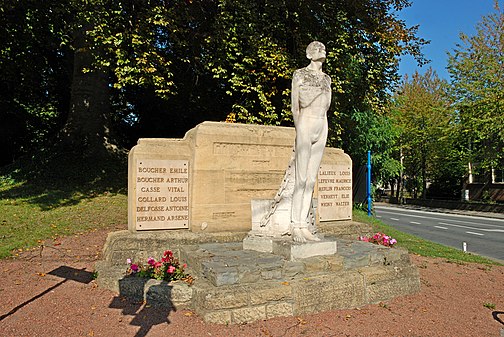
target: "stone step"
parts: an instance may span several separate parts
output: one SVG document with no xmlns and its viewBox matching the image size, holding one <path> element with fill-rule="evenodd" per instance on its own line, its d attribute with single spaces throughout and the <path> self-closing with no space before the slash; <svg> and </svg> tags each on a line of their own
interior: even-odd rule
<svg viewBox="0 0 504 337">
<path fill-rule="evenodd" d="M 293 261 L 272 253 L 244 250 L 240 239 L 232 241 L 226 235 L 225 242 L 214 243 L 201 241 L 185 236 L 180 240 L 165 241 L 163 249 L 171 249 L 176 252 L 181 262 L 188 264 L 188 272 L 196 279 L 191 287 L 183 282 L 169 283 L 126 276 L 125 258 L 149 256 L 163 248 L 163 238 L 149 234 L 140 236 L 145 248 L 147 242 L 156 242 L 155 250 L 141 251 L 132 257 L 133 248 L 123 243 L 138 241 L 138 237 L 121 232 L 111 244 L 117 248 L 108 250 L 107 259 L 96 264 L 99 285 L 116 291 L 132 300 L 154 306 L 171 306 L 175 308 L 191 308 L 207 322 L 222 323 L 242 323 L 282 316 L 289 316 L 335 309 L 354 308 L 417 292 L 420 288 L 419 274 L 415 266 L 411 264 L 407 250 L 380 246 L 369 243 L 333 237 L 338 247 L 337 254 L 318 256 Z M 119 257 L 124 260 L 120 263 L 113 257 Z"/>
</svg>

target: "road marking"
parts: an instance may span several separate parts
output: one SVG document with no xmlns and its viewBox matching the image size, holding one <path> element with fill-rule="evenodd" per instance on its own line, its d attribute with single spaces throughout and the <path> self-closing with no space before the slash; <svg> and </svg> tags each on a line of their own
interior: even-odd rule
<svg viewBox="0 0 504 337">
<path fill-rule="evenodd" d="M 471 226 L 467 226 L 452 224 L 441 222 L 439 224 L 452 227 L 456 227 L 487 232 L 504 233 L 504 229 L 495 229 L 475 227 Z M 482 225 L 482 224 L 473 222 L 453 220 L 448 220 L 440 218 L 432 217 L 427 218 L 433 220 L 447 221 L 456 222 L 467 224 Z M 423 216 L 413 215 L 409 215 L 395 212 L 381 211 L 385 213 L 400 215 L 425 219 L 428 217 Z M 484 224 L 483 227 L 497 227 L 502 228 L 502 226 L 489 224 Z M 393 218 L 389 218 L 393 220 L 397 220 L 399 219 Z M 504 220 L 497 220 L 503 222 L 504 224 Z M 496 220 L 494 219 L 486 219 L 489 220 Z"/>
<path fill-rule="evenodd" d="M 504 233 L 504 230 L 498 229 L 491 229 L 475 227 L 452 224 L 447 223 L 439 222 L 440 225 L 444 225 L 446 226 L 462 228 L 467 229 L 477 230 L 487 232 L 493 232 L 498 233 L 496 232 Z"/>
<path fill-rule="evenodd" d="M 480 236 L 484 236 L 484 234 L 480 233 L 473 232 L 467 231 L 465 232 L 468 234 L 476 235 Z"/>
<path fill-rule="evenodd" d="M 382 218 L 382 216 L 377 215 L 376 218 Z"/>
<path fill-rule="evenodd" d="M 437 226 L 433 226 L 436 228 L 447 230 L 448 228 L 447 227 Z"/>
<path fill-rule="evenodd" d="M 419 225 L 422 223 L 411 221 L 410 224 L 415 224 Z"/>
<path fill-rule="evenodd" d="M 404 212 L 401 213 L 396 211 L 390 211 L 383 207 L 376 206 L 375 209 L 380 209 L 380 212 L 385 213 L 405 216 L 425 219 L 426 218 L 431 220 L 448 221 L 476 225 L 481 225 L 481 223 L 473 222 L 465 220 L 464 221 L 452 219 L 448 220 L 433 216 L 436 214 L 441 214 L 437 212 L 420 211 L 408 209 L 397 209 Z M 486 221 L 485 227 L 492 227 L 503 228 L 504 223 L 504 219 L 496 219 L 481 217 L 459 215 L 457 214 L 445 214 L 451 217 L 468 218 L 472 220 L 476 220 L 481 219 Z M 429 216 L 423 216 L 410 214 L 406 214 L 409 212 L 414 213 L 418 213 L 429 214 Z M 496 222 L 500 224 L 490 224 L 488 222 Z M 504 230 L 498 230 L 498 232 L 504 232 Z"/>
<path fill-rule="evenodd" d="M 392 220 L 399 221 L 399 219 L 397 218 L 389 218 Z"/>
</svg>

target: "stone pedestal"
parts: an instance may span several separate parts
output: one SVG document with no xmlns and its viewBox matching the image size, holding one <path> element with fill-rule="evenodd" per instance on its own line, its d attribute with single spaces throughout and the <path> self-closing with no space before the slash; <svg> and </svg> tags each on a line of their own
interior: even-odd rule
<svg viewBox="0 0 504 337">
<path fill-rule="evenodd" d="M 302 243 L 293 242 L 290 237 L 282 238 L 251 236 L 246 237 L 243 241 L 243 249 L 269 253 L 281 256 L 289 261 L 293 261 L 318 256 L 329 256 L 337 253 L 337 244 L 334 239 L 330 240 L 324 239 L 320 241 L 313 241 Z"/>
<path fill-rule="evenodd" d="M 109 234 L 104 251 L 104 260 L 97 263 L 95 267 L 98 274 L 97 282 L 101 286 L 117 292 L 135 302 L 145 301 L 148 306 L 171 306 L 176 309 L 191 308 L 207 323 L 238 324 L 282 316 L 294 316 L 329 310 L 356 308 L 420 291 L 420 281 L 418 271 L 410 261 L 407 251 L 399 248 L 390 248 L 334 236 L 328 241 L 328 237 L 336 233 L 353 238 L 360 235 L 369 234 L 373 229 L 364 224 L 335 222 L 332 226 L 323 226 L 320 231 L 326 236 L 325 241 L 301 245 L 276 239 L 246 238 L 246 232 L 234 233 L 193 233 L 189 231 L 137 232 L 122 231 Z M 171 249 L 181 262 L 188 264 L 188 272 L 196 279 L 191 287 L 181 282 L 169 283 L 124 276 L 127 258 L 142 262 L 150 256 L 160 257 L 165 249 Z M 311 249 L 317 250 L 327 245 L 337 247 L 338 253 L 297 259 L 297 255 L 308 256 Z M 285 250 L 283 254 L 244 249 L 249 245 L 259 247 L 269 247 L 273 251 Z"/>
</svg>

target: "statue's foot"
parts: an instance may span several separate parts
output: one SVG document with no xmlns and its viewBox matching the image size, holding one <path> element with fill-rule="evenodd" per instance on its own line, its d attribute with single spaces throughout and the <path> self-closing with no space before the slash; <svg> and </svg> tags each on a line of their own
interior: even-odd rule
<svg viewBox="0 0 504 337">
<path fill-rule="evenodd" d="M 320 238 L 310 232 L 308 229 L 303 227 L 304 228 L 293 228 L 292 234 L 293 240 L 294 242 L 303 243 L 307 242 L 308 241 L 320 241 Z"/>
<path fill-rule="evenodd" d="M 293 228 L 292 233 L 292 237 L 294 242 L 303 243 L 307 242 L 306 241 L 306 237 L 305 239 L 304 235 L 302 231 L 302 228 Z"/>
<path fill-rule="evenodd" d="M 306 228 L 301 228 L 301 232 L 302 231 L 305 238 L 309 241 L 320 241 L 320 238 L 312 233 Z"/>
</svg>

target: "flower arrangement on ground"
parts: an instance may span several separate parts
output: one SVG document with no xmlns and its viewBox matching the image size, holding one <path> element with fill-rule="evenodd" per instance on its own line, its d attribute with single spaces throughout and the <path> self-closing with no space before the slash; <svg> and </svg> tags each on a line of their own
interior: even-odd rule
<svg viewBox="0 0 504 337">
<path fill-rule="evenodd" d="M 166 250 L 164 253 L 162 258 L 158 261 L 151 257 L 148 257 L 147 264 L 143 265 L 139 263 L 133 263 L 131 259 L 127 259 L 128 266 L 127 273 L 129 275 L 145 278 L 168 281 L 182 280 L 192 284 L 193 277 L 186 273 L 185 268 L 187 268 L 187 264 L 183 264 L 181 265 L 177 258 L 174 257 L 172 250 Z"/>
<path fill-rule="evenodd" d="M 391 247 L 397 243 L 397 240 L 389 236 L 379 232 L 370 237 L 364 236 L 359 236 L 358 239 L 360 241 L 368 242 L 372 243 L 389 247 Z"/>
</svg>

